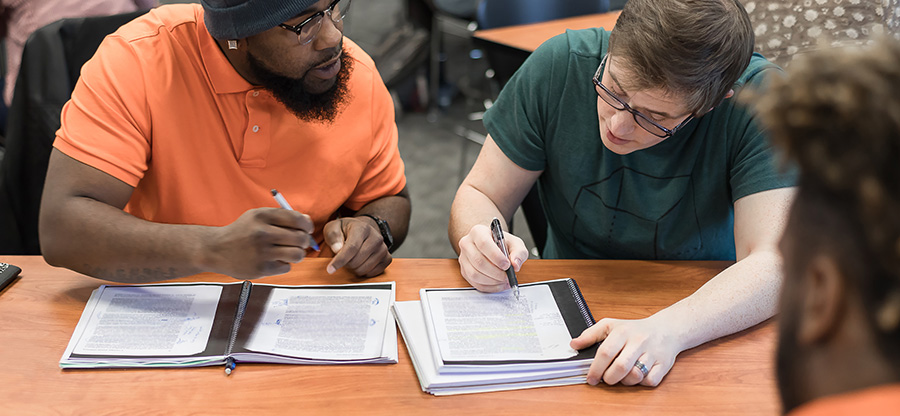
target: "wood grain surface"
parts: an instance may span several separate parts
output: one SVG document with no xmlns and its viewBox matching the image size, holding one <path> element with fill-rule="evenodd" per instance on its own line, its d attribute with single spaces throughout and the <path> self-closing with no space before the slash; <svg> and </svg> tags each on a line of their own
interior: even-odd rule
<svg viewBox="0 0 900 416">
<path fill-rule="evenodd" d="M 668 376 L 657 388 L 579 385 L 436 398 L 422 392 L 401 337 L 399 364 L 328 366 L 243 364 L 227 378 L 221 366 L 183 369 L 118 369 L 62 370 L 57 366 L 91 291 L 105 282 L 47 265 L 40 256 L 6 256 L 0 260 L 22 267 L 22 276 L 0 294 L 0 415 L 46 414 L 111 415 L 200 414 L 511 414 L 700 415 L 722 414 L 775 415 L 779 410 L 773 367 L 775 328 L 771 321 L 682 353 Z M 518 275 L 521 283 L 567 277 L 575 277 L 595 317 L 638 318 L 646 316 L 692 293 L 730 263 L 724 262 L 663 262 L 576 260 L 530 260 Z M 421 287 L 466 287 L 455 259 L 395 259 L 385 274 L 369 281 L 397 281 L 397 300 L 416 300 Z M 294 266 L 288 274 L 256 280 L 261 283 L 286 284 L 341 284 L 361 281 L 342 271 L 330 276 L 324 272 L 327 259 L 308 259 Z M 202 274 L 177 281 L 234 281 L 225 275 Z"/>
</svg>

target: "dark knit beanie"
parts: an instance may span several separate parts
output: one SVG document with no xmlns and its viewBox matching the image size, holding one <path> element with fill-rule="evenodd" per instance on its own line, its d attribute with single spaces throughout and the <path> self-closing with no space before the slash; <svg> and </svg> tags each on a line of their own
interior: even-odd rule
<svg viewBox="0 0 900 416">
<path fill-rule="evenodd" d="M 317 2 L 316 0 L 201 0 L 200 2 L 204 10 L 204 21 L 209 32 L 215 39 L 242 39 L 263 32 L 297 16 L 309 7 Z"/>
</svg>

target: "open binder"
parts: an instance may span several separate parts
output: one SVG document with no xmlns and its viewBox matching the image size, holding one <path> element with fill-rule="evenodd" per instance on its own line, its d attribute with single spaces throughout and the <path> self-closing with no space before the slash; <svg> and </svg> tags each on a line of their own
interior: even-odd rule
<svg viewBox="0 0 900 416">
<path fill-rule="evenodd" d="M 245 282 L 232 283 L 181 283 L 117 286 L 103 285 L 93 292 L 60 362 L 62 368 L 147 367 L 187 367 L 246 362 L 299 364 L 396 363 L 398 359 L 396 330 L 389 310 L 395 298 L 395 282 L 321 286 L 280 286 Z"/>
</svg>

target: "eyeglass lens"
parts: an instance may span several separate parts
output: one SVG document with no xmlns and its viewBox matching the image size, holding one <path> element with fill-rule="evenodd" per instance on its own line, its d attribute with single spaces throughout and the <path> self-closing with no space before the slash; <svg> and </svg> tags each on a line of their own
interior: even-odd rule
<svg viewBox="0 0 900 416">
<path fill-rule="evenodd" d="M 312 41 L 320 31 L 324 18 L 323 14 L 318 14 L 315 18 L 303 26 L 298 36 L 301 44 L 306 44 Z M 342 24 L 343 20 L 346 16 L 350 8 L 351 0 L 340 0 L 332 4 L 332 7 L 326 10 L 324 14 L 328 14 L 334 24 L 340 28 L 338 25 Z"/>
<path fill-rule="evenodd" d="M 660 137 L 664 137 L 668 135 L 668 133 L 660 128 L 660 127 L 652 123 L 642 114 L 633 109 L 630 111 L 638 125 L 652 134 Z M 597 88 L 598 95 L 609 105 L 613 108 L 619 111 L 627 110 L 626 108 L 617 98 L 610 95 L 605 88 Z"/>
</svg>

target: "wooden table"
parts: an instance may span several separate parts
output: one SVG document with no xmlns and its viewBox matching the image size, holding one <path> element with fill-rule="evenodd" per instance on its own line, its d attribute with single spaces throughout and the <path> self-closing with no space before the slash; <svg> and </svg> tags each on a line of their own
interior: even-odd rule
<svg viewBox="0 0 900 416">
<path fill-rule="evenodd" d="M 495 71 L 495 78 L 502 87 L 535 49 L 551 37 L 563 33 L 568 29 L 577 30 L 598 27 L 602 27 L 608 30 L 612 29 L 621 12 L 617 10 L 612 12 L 579 16 L 537 23 L 496 28 L 476 31 L 474 35 L 474 41 L 477 46 L 484 49 L 490 66 Z"/>
<path fill-rule="evenodd" d="M 404 343 L 400 342 L 400 364 L 390 365 L 313 366 L 253 364 L 241 365 L 227 378 L 221 366 L 184 369 L 126 369 L 62 370 L 57 366 L 91 291 L 104 282 L 66 270 L 50 267 L 39 256 L 6 256 L 0 260 L 23 267 L 22 276 L 0 294 L 0 413 L 13 415 L 36 414 L 324 414 L 579 414 L 642 415 L 671 414 L 730 414 L 775 415 L 779 410 L 773 367 L 775 328 L 772 321 L 682 353 L 668 375 L 658 388 L 581 385 L 444 397 L 434 397 L 421 391 Z M 692 293 L 729 262 L 664 262 L 564 260 L 530 260 L 519 275 L 520 283 L 564 277 L 576 278 L 595 317 L 641 318 Z M 371 281 L 397 281 L 397 300 L 416 300 L 421 287 L 465 287 L 455 259 L 396 259 L 385 274 Z M 359 281 L 343 271 L 331 277 L 324 272 L 326 259 L 307 259 L 285 275 L 257 280 L 277 284 L 339 284 Z M 233 281 L 223 275 L 201 274 L 180 281 Z"/>
<path fill-rule="evenodd" d="M 480 40 L 517 49 L 529 53 L 533 51 L 546 40 L 556 35 L 563 33 L 568 29 L 576 30 L 599 27 L 611 30 L 619 16 L 621 10 L 611 12 L 579 16 L 537 23 L 496 28 L 476 31 L 473 36 Z"/>
</svg>

